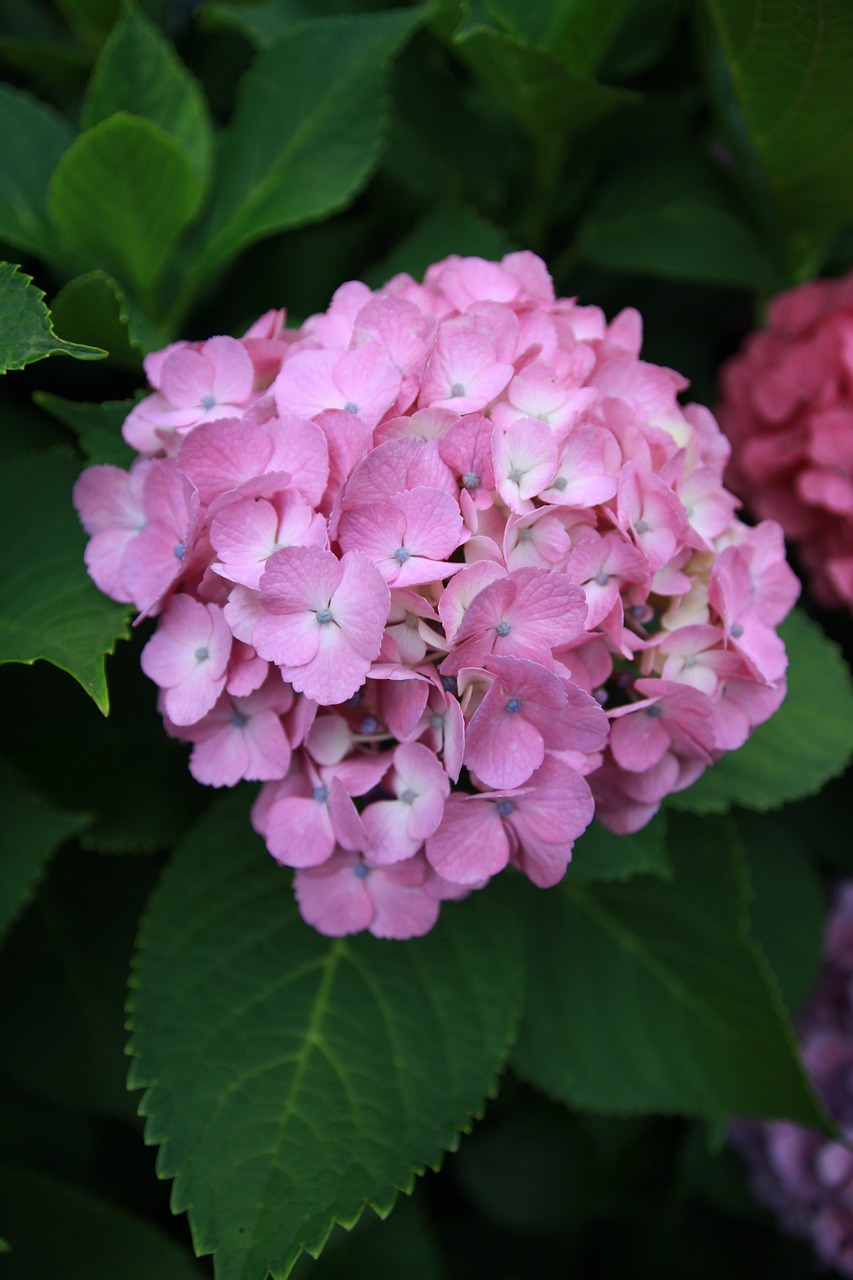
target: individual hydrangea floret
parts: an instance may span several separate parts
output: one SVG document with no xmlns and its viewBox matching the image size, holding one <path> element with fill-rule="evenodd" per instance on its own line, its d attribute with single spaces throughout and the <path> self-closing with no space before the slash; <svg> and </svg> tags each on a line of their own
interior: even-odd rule
<svg viewBox="0 0 853 1280">
<path fill-rule="evenodd" d="M 731 1128 L 730 1139 L 746 1161 L 756 1197 L 776 1213 L 785 1231 L 810 1242 L 823 1263 L 845 1277 L 853 1277 L 853 1115 L 850 1102 L 853 1079 L 853 880 L 837 885 L 825 932 L 823 968 L 816 988 L 797 1025 L 802 1060 L 812 1085 L 840 1132 L 837 1139 L 787 1121 L 764 1122 L 749 1120 L 737 1121 Z"/>
<path fill-rule="evenodd" d="M 775 629 L 798 595 L 776 524 L 743 525 L 721 478 L 728 448 L 708 410 L 679 404 L 683 378 L 640 359 L 642 320 L 629 308 L 608 324 L 600 309 L 556 296 L 543 262 L 523 251 L 495 263 L 453 256 L 429 269 L 422 284 L 401 274 L 377 291 L 353 281 L 338 289 L 327 311 L 288 331 L 281 311 L 268 312 L 243 336 L 176 343 L 144 361 L 152 391 L 129 414 L 123 433 L 140 455 L 130 468 L 92 467 L 78 481 L 74 501 L 88 534 L 87 566 L 100 589 L 158 622 L 143 652 L 143 669 L 156 683 L 168 733 L 191 744 L 190 769 L 197 780 L 216 787 L 261 782 L 251 819 L 277 863 L 294 869 L 294 889 L 304 919 L 331 936 L 367 929 L 380 937 L 407 938 L 431 929 L 445 900 L 467 896 L 509 865 L 543 888 L 559 882 L 593 813 L 615 832 L 632 833 L 775 710 L 785 693 L 785 653 Z"/>
<path fill-rule="evenodd" d="M 776 296 L 768 307 L 766 328 L 748 336 L 740 352 L 724 366 L 721 377 L 722 401 L 718 410 L 721 425 L 734 446 L 727 480 L 758 518 L 777 520 L 796 549 L 816 600 L 827 606 L 853 608 L 853 274 L 843 279 L 810 282 Z"/>
</svg>

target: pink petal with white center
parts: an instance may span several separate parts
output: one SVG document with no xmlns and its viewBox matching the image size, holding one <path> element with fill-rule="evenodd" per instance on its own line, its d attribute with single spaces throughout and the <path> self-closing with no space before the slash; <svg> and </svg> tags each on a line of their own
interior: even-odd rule
<svg viewBox="0 0 853 1280">
<path fill-rule="evenodd" d="M 400 800 L 378 800 L 367 806 L 361 816 L 367 838 L 367 854 L 371 861 L 380 865 L 389 865 L 412 857 L 421 847 L 423 839 L 412 836 L 409 831 L 412 806 Z"/>
<path fill-rule="evenodd" d="M 265 840 L 270 853 L 280 864 L 295 867 L 313 867 L 325 863 L 335 848 L 333 829 L 326 802 L 327 788 L 320 786 L 314 794 L 307 796 L 292 795 L 284 796 L 273 803 L 267 813 L 265 827 Z"/>
<path fill-rule="evenodd" d="M 398 741 L 402 741 L 409 736 L 422 717 L 429 693 L 429 684 L 423 676 L 407 680 L 391 680 L 383 681 L 380 693 L 380 705 L 382 716 L 390 731 Z"/>
<path fill-rule="evenodd" d="M 428 869 L 420 854 L 407 861 L 387 868 L 370 868 L 368 879 L 368 890 L 374 905 L 374 916 L 368 930 L 376 937 L 400 940 L 423 936 L 435 925 L 440 909 L 438 896 L 428 891 L 427 875 Z"/>
<path fill-rule="evenodd" d="M 625 464 L 619 477 L 617 503 L 617 517 L 622 528 L 631 532 L 647 558 L 653 571 L 660 569 L 674 555 L 685 535 L 687 522 L 683 506 L 675 494 L 655 475 L 638 467 L 630 461 Z"/>
<path fill-rule="evenodd" d="M 552 569 L 561 568 L 567 559 L 572 545 L 570 536 L 563 522 L 545 508 L 541 508 L 524 516 L 511 516 L 507 522 L 503 543 L 504 560 L 509 570 L 524 568 Z"/>
<path fill-rule="evenodd" d="M 464 567 L 451 580 L 442 592 L 438 605 L 438 611 L 447 639 L 453 641 L 465 613 L 472 601 L 485 587 L 499 579 L 506 577 L 506 570 L 500 565 L 485 559 Z"/>
<path fill-rule="evenodd" d="M 299 870 L 294 878 L 294 890 L 301 915 L 305 921 L 326 936 L 344 936 L 362 931 L 368 927 L 375 914 L 373 903 L 362 877 L 365 867 L 359 855 L 337 850 L 321 866 Z"/>
<path fill-rule="evenodd" d="M 131 602 L 130 587 L 123 581 L 123 562 L 129 545 L 144 526 L 146 520 L 142 503 L 142 490 L 147 471 L 152 464 L 148 462 L 137 462 L 130 473 L 109 465 L 91 467 L 82 473 L 74 487 L 73 500 L 83 526 L 91 536 L 85 552 L 85 560 L 90 576 L 103 593 L 120 602 Z"/>
<path fill-rule="evenodd" d="M 514 571 L 484 588 L 475 598 L 467 610 L 455 638 L 461 647 L 453 651 L 441 666 L 442 674 L 453 674 L 464 666 L 479 666 L 489 654 L 525 658 L 553 668 L 552 649 L 570 643 L 581 634 L 587 610 L 582 591 L 562 575 L 536 569 L 523 569 Z"/>
<path fill-rule="evenodd" d="M 211 362 L 198 350 L 185 347 L 171 353 L 163 363 L 160 372 L 160 389 L 165 400 L 174 408 L 199 408 L 203 398 L 211 394 L 214 374 Z"/>
<path fill-rule="evenodd" d="M 543 737 L 537 728 L 520 715 L 513 714 L 508 706 L 512 701 L 497 681 L 491 688 L 466 728 L 465 762 L 486 786 L 502 789 L 517 787 L 524 783 L 541 764 L 545 754 Z"/>
<path fill-rule="evenodd" d="M 254 628 L 264 613 L 258 598 L 258 593 L 247 587 L 236 585 L 230 591 L 227 603 L 223 607 L 224 616 L 232 632 L 234 638 L 251 647 Z"/>
<path fill-rule="evenodd" d="M 669 750 L 671 739 L 666 724 L 662 721 L 658 698 L 626 709 L 632 713 L 612 722 L 610 744 L 614 759 L 621 767 L 632 772 L 642 772 L 657 764 Z"/>
<path fill-rule="evenodd" d="M 506 866 L 510 855 L 510 841 L 497 807 L 501 799 L 500 795 L 492 799 L 454 794 L 446 802 L 442 822 L 435 832 L 426 842 L 426 857 L 434 869 L 444 878 L 456 884 L 474 885 L 495 875 Z"/>
<path fill-rule="evenodd" d="M 213 519 L 210 530 L 210 542 L 218 557 L 212 566 L 223 578 L 257 589 L 267 561 L 271 554 L 288 546 L 301 545 L 324 548 L 328 545 L 325 521 L 313 511 L 296 490 L 286 490 L 271 501 L 260 499 L 239 499 L 221 509 Z"/>
<path fill-rule="evenodd" d="M 420 407 L 433 406 L 444 407 L 463 414 L 481 410 L 503 390 L 514 372 L 512 364 L 497 361 L 494 344 L 471 319 L 461 317 L 443 322 L 425 370 L 419 402 Z"/>
<path fill-rule="evenodd" d="M 233 641 L 228 667 L 226 688 L 228 693 L 235 697 L 245 697 L 259 689 L 264 683 L 272 669 L 269 664 L 258 656 L 252 647 L 237 640 Z"/>
<path fill-rule="evenodd" d="M 282 415 L 265 421 L 263 428 L 268 434 L 273 447 L 267 470 L 271 472 L 279 471 L 290 475 L 292 487 L 298 490 L 312 507 L 317 507 L 325 491 L 329 474 L 329 459 L 325 433 L 318 424 L 293 415 Z"/>
<path fill-rule="evenodd" d="M 507 820 L 522 840 L 532 835 L 546 843 L 562 843 L 566 838 L 573 840 L 579 837 L 592 820 L 594 807 L 589 787 L 585 780 L 562 762 L 549 756 L 517 798 L 515 813 Z"/>
<path fill-rule="evenodd" d="M 476 506 L 487 507 L 492 505 L 492 491 L 494 487 L 494 474 L 492 460 L 492 439 L 495 432 L 495 424 L 480 414 L 471 414 L 456 420 L 438 445 L 441 458 L 453 473 L 460 487 L 470 494 Z"/>
<path fill-rule="evenodd" d="M 456 414 L 446 409 L 430 408 L 418 410 L 409 415 L 386 419 L 374 429 L 373 438 L 377 444 L 387 441 L 407 437 L 411 437 L 424 442 L 443 438 L 458 419 Z"/>
<path fill-rule="evenodd" d="M 213 707 L 224 687 L 232 637 L 221 611 L 217 606 L 202 604 L 182 594 L 173 598 L 162 616 L 157 630 L 142 650 L 141 663 L 144 673 L 163 689 L 166 714 L 177 725 L 189 725 L 198 721 Z"/>
<path fill-rule="evenodd" d="M 498 492 L 512 511 L 521 512 L 529 510 L 530 500 L 546 488 L 554 477 L 557 465 L 557 446 L 551 429 L 545 424 L 533 419 L 523 419 L 516 422 L 505 431 L 495 431 L 492 443 L 493 465 Z"/>
<path fill-rule="evenodd" d="M 560 446 L 556 474 L 540 496 L 546 502 L 574 507 L 591 507 L 609 500 L 617 493 L 617 474 L 621 461 L 621 451 L 615 437 L 605 428 L 584 423 L 575 427 Z"/>
<path fill-rule="evenodd" d="M 353 345 L 358 346 L 366 342 L 380 345 L 391 363 L 402 373 L 414 372 L 420 377 L 436 331 L 436 323 L 433 317 L 424 315 L 417 306 L 401 299 L 388 296 L 373 296 L 357 315 L 353 331 Z"/>
<path fill-rule="evenodd" d="M 217 336 L 208 340 L 203 347 L 203 353 L 213 368 L 212 392 L 217 403 L 239 405 L 246 403 L 252 394 L 254 383 L 254 367 L 246 349 L 242 342 L 229 336 Z"/>
<path fill-rule="evenodd" d="M 328 458 L 328 477 L 326 487 L 318 504 L 324 513 L 328 514 L 337 495 L 352 473 L 359 460 L 366 455 L 372 444 L 371 431 L 360 419 L 343 411 L 330 410 L 316 417 L 315 423 L 323 432 L 326 439 Z"/>
<path fill-rule="evenodd" d="M 268 434 L 263 428 L 235 419 L 225 419 L 198 427 L 184 439 L 177 459 L 179 467 L 197 489 L 202 503 L 207 506 L 217 497 L 236 488 L 246 481 L 267 472 L 272 452 L 272 444 Z"/>
</svg>

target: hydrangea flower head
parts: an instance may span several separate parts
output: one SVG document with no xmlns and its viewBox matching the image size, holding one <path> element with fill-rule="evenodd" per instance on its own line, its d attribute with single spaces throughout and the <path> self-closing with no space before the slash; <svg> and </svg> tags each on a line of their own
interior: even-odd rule
<svg viewBox="0 0 853 1280">
<path fill-rule="evenodd" d="M 634 831 L 652 817 L 668 793 L 686 786 L 776 709 L 785 692 L 785 654 L 775 630 L 798 594 L 775 524 L 746 527 L 720 477 L 728 449 L 710 413 L 677 400 L 686 383 L 677 373 L 641 361 L 641 317 L 629 309 L 609 323 L 599 309 L 556 296 L 543 262 L 525 251 L 494 262 L 453 256 L 429 269 L 422 284 L 400 274 L 376 292 L 354 281 L 338 289 L 327 311 L 288 331 L 280 311 L 267 312 L 244 336 L 176 343 L 144 362 L 152 391 L 129 415 L 123 433 L 140 455 L 129 470 L 94 466 L 79 479 L 74 500 L 90 538 L 86 563 L 100 590 L 158 620 L 141 662 L 157 686 L 168 733 L 191 743 L 190 769 L 212 787 L 261 782 L 251 819 L 278 864 L 293 868 L 296 897 L 305 920 L 329 935 L 368 929 L 379 937 L 407 938 L 431 929 L 444 901 L 464 897 L 510 866 L 543 888 L 560 881 L 593 814 L 617 833 Z"/>
<path fill-rule="evenodd" d="M 815 598 L 826 606 L 853 608 L 853 277 L 811 282 L 776 296 L 769 306 L 766 328 L 749 336 L 738 354 L 725 365 L 721 376 L 722 401 L 717 412 L 733 448 L 728 479 L 756 516 L 778 521 L 797 550 Z"/>
</svg>

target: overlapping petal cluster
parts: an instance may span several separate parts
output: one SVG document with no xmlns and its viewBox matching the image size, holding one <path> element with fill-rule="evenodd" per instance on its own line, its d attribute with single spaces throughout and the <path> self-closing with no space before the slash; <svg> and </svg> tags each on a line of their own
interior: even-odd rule
<svg viewBox="0 0 853 1280">
<path fill-rule="evenodd" d="M 824 940 L 824 963 L 818 986 L 798 1024 L 801 1056 L 812 1085 L 841 1132 L 838 1140 L 786 1121 L 767 1122 L 739 1121 L 732 1127 L 731 1138 L 748 1164 L 755 1196 L 778 1214 L 781 1224 L 789 1233 L 810 1241 L 822 1261 L 844 1276 L 853 1277 L 853 880 L 838 885 Z"/>
<path fill-rule="evenodd" d="M 718 411 L 721 424 L 734 447 L 727 479 L 757 517 L 777 520 L 796 549 L 817 600 L 828 606 L 853 608 L 853 274 L 844 279 L 810 282 L 779 295 L 769 304 L 766 328 L 749 336 L 740 352 L 723 367 L 721 384 L 723 400 Z"/>
<path fill-rule="evenodd" d="M 444 898 L 464 896 L 512 863 L 540 887 L 557 883 L 594 811 L 614 831 L 631 832 L 649 820 L 669 792 L 689 785 L 720 752 L 740 745 L 783 699 L 786 659 L 774 629 L 798 594 L 776 524 L 745 527 L 720 479 L 729 449 L 708 411 L 676 401 L 684 379 L 640 359 L 641 320 L 629 309 L 608 325 L 600 309 L 557 297 L 542 261 L 523 251 L 496 263 L 452 257 L 428 269 L 423 285 L 401 274 L 376 293 L 354 281 L 339 288 L 327 312 L 287 331 L 281 311 L 265 314 L 244 337 L 177 343 L 144 362 L 153 392 L 131 411 L 123 434 L 142 456 L 128 470 L 94 466 L 78 481 L 75 504 L 90 536 L 86 564 L 100 589 L 159 621 L 142 655 L 143 670 L 158 684 L 167 731 L 194 744 L 189 767 L 198 780 L 219 787 L 243 778 L 264 783 L 252 817 L 275 859 L 296 869 L 295 888 L 303 917 L 325 933 L 410 937 L 431 928 Z"/>
</svg>

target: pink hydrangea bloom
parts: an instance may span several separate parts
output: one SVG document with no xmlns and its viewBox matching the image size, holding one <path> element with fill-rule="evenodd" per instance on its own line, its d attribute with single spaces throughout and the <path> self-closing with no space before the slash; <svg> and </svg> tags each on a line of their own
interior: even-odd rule
<svg viewBox="0 0 853 1280">
<path fill-rule="evenodd" d="M 814 1089 L 840 1129 L 840 1141 L 790 1122 L 736 1121 L 729 1136 L 749 1167 L 754 1195 L 778 1215 L 781 1225 L 789 1232 L 810 1242 L 823 1263 L 845 1277 L 853 1277 L 853 1128 L 850 1101 L 853 1066 L 853 881 L 845 881 L 836 888 L 833 905 L 825 927 L 823 968 L 816 988 L 797 1026 L 803 1063 Z"/>
<path fill-rule="evenodd" d="M 749 336 L 738 354 L 724 366 L 721 377 L 722 401 L 718 408 L 719 421 L 733 445 L 728 480 L 758 518 L 778 521 L 797 550 L 815 596 L 823 605 L 853 607 L 853 274 L 843 279 L 813 281 L 776 296 L 768 307 L 766 328 Z"/>
<path fill-rule="evenodd" d="M 720 475 L 728 448 L 708 410 L 679 404 L 680 375 L 641 361 L 642 320 L 630 309 L 608 323 L 600 309 L 557 298 L 543 262 L 525 251 L 494 262 L 453 256 L 427 270 L 423 285 L 402 274 L 377 291 L 351 281 L 298 330 L 285 330 L 283 311 L 269 311 L 242 337 L 176 343 L 144 361 L 152 392 L 129 416 L 124 433 L 142 455 L 129 470 L 94 466 L 78 482 L 74 499 L 88 535 L 87 566 L 101 590 L 158 622 L 143 652 L 143 669 L 157 683 L 168 732 L 192 745 L 190 769 L 211 786 L 261 782 L 251 821 L 279 865 L 292 868 L 303 918 L 331 936 L 367 929 L 380 937 L 411 938 L 433 927 L 443 902 L 478 889 L 509 865 L 543 888 L 565 875 L 574 843 L 594 817 L 619 832 L 635 831 L 724 751 L 742 744 L 784 697 L 785 654 L 775 630 L 797 596 L 777 525 L 742 525 Z M 843 424 L 826 420 L 821 459 Z"/>
</svg>

